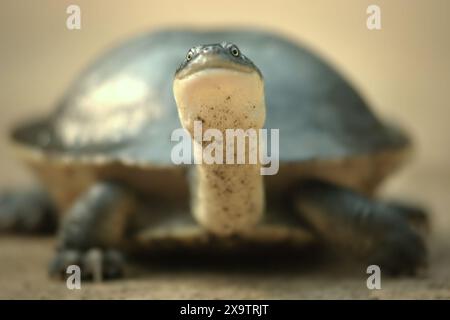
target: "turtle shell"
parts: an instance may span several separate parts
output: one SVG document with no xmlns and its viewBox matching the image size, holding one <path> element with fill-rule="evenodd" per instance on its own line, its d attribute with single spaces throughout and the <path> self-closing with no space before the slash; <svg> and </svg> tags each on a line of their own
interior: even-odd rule
<svg viewBox="0 0 450 320">
<path fill-rule="evenodd" d="M 172 91 L 173 75 L 189 48 L 195 45 L 227 41 L 235 43 L 259 68 L 264 76 L 267 112 L 266 128 L 279 129 L 280 145 L 280 162 L 285 163 L 296 163 L 311 160 L 341 159 L 395 149 L 401 149 L 408 144 L 408 139 L 398 130 L 384 124 L 371 112 L 362 98 L 342 76 L 315 54 L 301 46 L 277 35 L 261 31 L 242 29 L 206 32 L 179 29 L 151 33 L 131 40 L 101 56 L 78 77 L 61 100 L 55 112 L 47 118 L 20 126 L 13 133 L 13 139 L 20 145 L 46 153 L 55 153 L 86 160 L 101 159 L 133 164 L 160 166 L 172 165 L 170 154 L 175 142 L 171 142 L 171 134 L 173 130 L 181 127 Z"/>
<path fill-rule="evenodd" d="M 397 166 L 409 144 L 407 137 L 399 130 L 384 124 L 371 112 L 362 98 L 342 76 L 311 51 L 278 35 L 258 30 L 240 29 L 204 32 L 196 30 L 179 29 L 156 32 L 133 39 L 103 55 L 80 75 L 62 98 L 55 112 L 48 117 L 18 126 L 12 133 L 12 141 L 45 184 L 63 212 L 68 208 L 83 191 L 96 181 L 104 179 L 118 179 L 146 194 L 150 207 L 137 216 L 152 220 L 138 221 L 135 234 L 125 246 L 133 250 L 168 246 L 190 248 L 217 246 L 224 248 L 234 248 L 246 242 L 249 246 L 280 244 L 304 245 L 313 242 L 314 236 L 285 210 L 284 191 L 299 179 L 312 177 L 329 180 L 365 192 L 371 192 L 378 183 Z M 174 72 L 192 46 L 217 42 L 232 42 L 259 67 L 265 79 L 266 129 L 279 129 L 280 172 L 265 179 L 267 210 L 263 223 L 240 239 L 226 238 L 218 241 L 197 225 L 189 213 L 188 202 L 188 186 L 185 174 L 186 167 L 173 165 L 170 156 L 175 142 L 170 141 L 173 130 L 181 127 L 172 90 Z M 181 204 L 181 208 L 169 209 L 170 204 Z"/>
</svg>

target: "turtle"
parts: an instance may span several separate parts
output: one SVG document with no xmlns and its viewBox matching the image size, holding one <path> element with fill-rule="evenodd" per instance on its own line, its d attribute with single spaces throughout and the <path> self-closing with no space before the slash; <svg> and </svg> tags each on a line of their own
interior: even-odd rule
<svg viewBox="0 0 450 320">
<path fill-rule="evenodd" d="M 298 250 L 316 244 L 335 249 L 343 255 L 378 265 L 385 271 L 395 274 L 413 274 L 427 265 L 426 235 L 428 215 L 425 209 L 399 201 L 376 200 L 375 192 L 380 183 L 404 163 L 410 153 L 412 141 L 399 126 L 381 120 L 358 92 L 333 66 L 311 50 L 284 35 L 261 29 L 242 28 L 238 29 L 166 29 L 138 36 L 106 52 L 84 70 L 57 103 L 56 110 L 49 115 L 21 123 L 11 131 L 10 139 L 19 156 L 39 178 L 40 186 L 35 189 L 3 193 L 0 208 L 0 227 L 3 232 L 14 230 L 28 232 L 58 230 L 58 243 L 54 259 L 50 262 L 50 275 L 66 274 L 67 265 L 80 265 L 84 277 L 105 279 L 123 276 L 124 264 L 123 253 L 194 252 L 257 252 L 256 248 L 272 248 L 288 248 Z M 272 150 L 279 162 L 276 174 L 261 175 L 261 169 L 268 165 L 260 162 L 239 164 L 201 163 L 195 161 L 198 148 L 210 145 L 191 136 L 196 122 L 222 133 L 226 129 L 278 130 L 277 150 Z M 189 135 L 195 150 L 192 163 L 174 163 L 174 132 L 181 129 Z"/>
</svg>

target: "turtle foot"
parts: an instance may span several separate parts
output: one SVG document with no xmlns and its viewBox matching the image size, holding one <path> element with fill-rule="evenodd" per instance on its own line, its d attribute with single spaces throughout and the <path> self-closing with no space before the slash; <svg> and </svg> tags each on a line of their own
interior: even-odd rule
<svg viewBox="0 0 450 320">
<path fill-rule="evenodd" d="M 124 259 L 121 253 L 115 250 L 110 249 L 106 250 L 95 248 L 84 251 L 68 249 L 59 250 L 50 265 L 49 270 L 50 276 L 63 279 L 67 276 L 69 267 L 74 265 L 80 267 L 81 279 L 91 281 L 99 282 L 105 280 L 117 279 L 122 277 L 124 273 Z"/>
<path fill-rule="evenodd" d="M 425 210 L 405 204 L 395 203 L 387 203 L 368 198 L 361 194 L 347 188 L 319 181 L 309 181 L 299 187 L 295 200 L 299 215 L 326 244 L 356 258 L 361 258 L 366 262 L 377 265 L 385 272 L 392 275 L 417 275 L 426 269 L 427 261 L 426 232 L 421 231 L 428 229 L 428 216 Z"/>
<path fill-rule="evenodd" d="M 368 258 L 368 263 L 377 265 L 388 274 L 394 276 L 404 275 L 411 276 L 420 274 L 427 268 L 427 252 L 425 242 L 421 235 L 410 228 L 405 224 L 386 232 L 373 249 Z"/>
</svg>

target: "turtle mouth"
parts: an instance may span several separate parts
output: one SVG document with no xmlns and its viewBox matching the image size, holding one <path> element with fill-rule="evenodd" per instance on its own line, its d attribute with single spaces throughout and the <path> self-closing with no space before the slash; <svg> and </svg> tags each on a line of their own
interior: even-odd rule
<svg viewBox="0 0 450 320">
<path fill-rule="evenodd" d="M 240 62 L 221 53 L 208 53 L 200 54 L 191 60 L 177 71 L 173 84 L 173 92 L 182 126 L 192 132 L 194 122 L 199 118 L 209 128 L 215 128 L 220 130 L 228 128 L 246 128 L 255 126 L 263 123 L 265 118 L 264 83 L 262 76 L 256 67 L 246 62 Z"/>
<path fill-rule="evenodd" d="M 258 71 L 248 65 L 235 62 L 219 54 L 209 53 L 211 54 L 203 54 L 198 56 L 186 66 L 177 72 L 175 76 L 176 80 L 181 80 L 200 73 L 204 71 L 208 71 L 214 69 L 223 69 L 236 72 L 249 73 L 258 73 Z"/>
</svg>

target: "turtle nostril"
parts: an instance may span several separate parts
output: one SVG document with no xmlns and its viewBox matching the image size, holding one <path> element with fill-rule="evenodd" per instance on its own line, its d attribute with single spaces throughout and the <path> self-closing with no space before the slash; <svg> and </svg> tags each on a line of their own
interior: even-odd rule
<svg viewBox="0 0 450 320">
<path fill-rule="evenodd" d="M 204 48 L 203 48 L 202 52 L 205 54 L 211 54 L 218 53 L 219 51 L 219 49 L 215 47 L 209 46 Z"/>
</svg>

